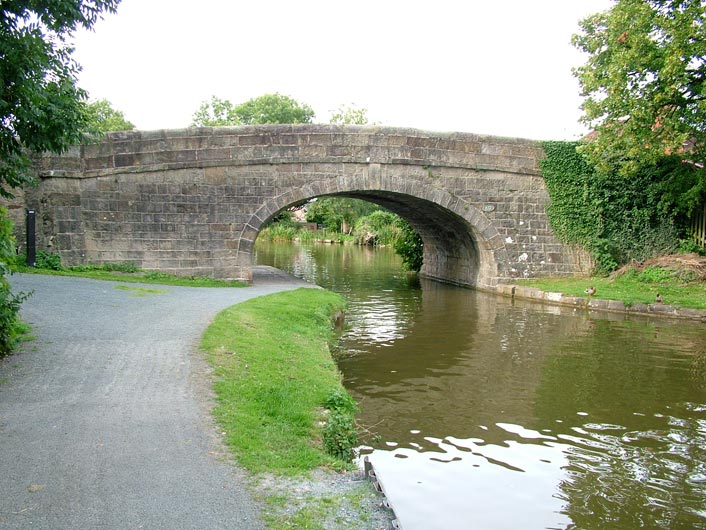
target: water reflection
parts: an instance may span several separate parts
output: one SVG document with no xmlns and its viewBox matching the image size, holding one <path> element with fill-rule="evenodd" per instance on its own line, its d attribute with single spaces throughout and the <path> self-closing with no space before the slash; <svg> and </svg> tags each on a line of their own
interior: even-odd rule
<svg viewBox="0 0 706 530">
<path fill-rule="evenodd" d="M 657 321 L 534 305 L 432 283 L 411 288 L 392 255 L 381 252 L 357 253 L 354 247 L 323 247 L 293 251 L 318 264 L 307 266 L 314 276 L 307 278 L 346 295 L 350 301 L 348 327 L 341 340 L 343 354 L 338 360 L 347 387 L 362 404 L 360 420 L 372 433 L 364 449 L 380 472 L 405 529 L 464 528 L 621 528 L 706 528 L 706 331 L 703 325 L 665 320 Z M 292 271 L 303 270 L 281 263 L 274 265 Z"/>
</svg>

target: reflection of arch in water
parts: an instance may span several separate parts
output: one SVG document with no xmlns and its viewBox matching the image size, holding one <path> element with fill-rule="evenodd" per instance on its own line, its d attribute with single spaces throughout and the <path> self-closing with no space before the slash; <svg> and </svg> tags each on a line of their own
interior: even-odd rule
<svg viewBox="0 0 706 530">
<path fill-rule="evenodd" d="M 503 239 L 485 215 L 476 208 L 463 200 L 443 190 L 429 187 L 427 183 L 413 178 L 397 177 L 364 180 L 354 176 L 343 176 L 338 178 L 313 183 L 290 191 L 266 201 L 251 218 L 240 236 L 239 261 L 243 267 L 252 263 L 253 244 L 258 232 L 265 222 L 278 212 L 289 206 L 311 198 L 329 195 L 362 199 L 379 205 L 405 218 L 420 234 L 424 243 L 424 264 L 421 272 L 423 276 L 465 286 L 487 288 L 494 286 L 509 260 Z"/>
</svg>

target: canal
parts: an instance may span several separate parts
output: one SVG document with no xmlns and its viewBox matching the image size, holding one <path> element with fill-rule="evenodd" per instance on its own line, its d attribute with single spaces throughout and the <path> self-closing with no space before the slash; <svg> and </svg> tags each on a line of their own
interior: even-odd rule
<svg viewBox="0 0 706 530">
<path fill-rule="evenodd" d="M 342 246 L 257 243 L 257 264 L 271 265 L 346 296 L 350 304 L 337 358 L 347 388 L 361 405 L 359 422 L 366 430 L 361 453 L 368 455 L 381 476 L 404 530 L 467 529 L 706 529 L 706 328 L 700 323 L 630 317 L 528 303 L 409 277 L 391 250 Z"/>
</svg>

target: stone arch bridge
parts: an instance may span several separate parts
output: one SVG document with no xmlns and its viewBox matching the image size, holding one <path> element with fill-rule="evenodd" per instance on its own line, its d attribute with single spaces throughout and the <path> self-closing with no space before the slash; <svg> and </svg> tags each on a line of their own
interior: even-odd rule
<svg viewBox="0 0 706 530">
<path fill-rule="evenodd" d="M 183 275 L 203 275 L 250 280 L 255 239 L 264 223 L 284 208 L 310 198 L 330 195 L 366 199 L 405 217 L 420 233 L 424 242 L 424 276 L 466 286 L 488 289 L 511 278 L 574 273 L 582 269 L 581 258 L 554 238 L 545 210 L 549 198 L 537 164 L 543 155 L 540 145 L 534 141 L 456 133 L 444 134 L 397 128 L 320 125 L 272 125 L 110 133 L 101 142 L 78 146 L 60 156 L 44 156 L 37 161 L 38 186 L 26 188 L 13 205 L 18 217 L 25 206 L 37 211 L 37 247 L 60 253 L 65 264 L 122 262 Z"/>
</svg>

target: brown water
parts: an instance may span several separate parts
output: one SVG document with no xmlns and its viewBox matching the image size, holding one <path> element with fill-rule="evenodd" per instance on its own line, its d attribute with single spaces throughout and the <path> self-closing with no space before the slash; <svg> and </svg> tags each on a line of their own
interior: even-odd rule
<svg viewBox="0 0 706 530">
<path fill-rule="evenodd" d="M 360 423 L 370 431 L 361 453 L 367 454 L 378 471 L 404 529 L 643 529 L 706 529 L 706 325 L 686 322 L 644 319 L 531 304 L 430 282 L 412 283 L 391 251 L 346 247 L 257 244 L 258 262 L 279 267 L 346 296 L 350 304 L 338 359 L 346 387 L 361 404 Z"/>
</svg>

